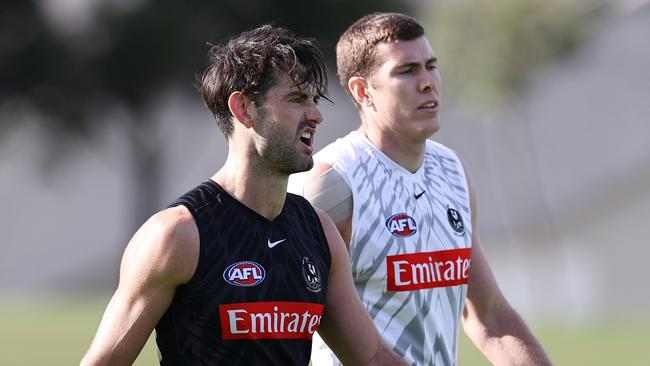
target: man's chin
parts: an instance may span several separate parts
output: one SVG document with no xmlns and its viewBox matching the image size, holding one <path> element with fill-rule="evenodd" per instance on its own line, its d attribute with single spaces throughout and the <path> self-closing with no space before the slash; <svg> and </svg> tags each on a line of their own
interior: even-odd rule
<svg viewBox="0 0 650 366">
<path fill-rule="evenodd" d="M 314 162 L 312 157 L 310 155 L 309 159 L 294 166 L 289 169 L 287 173 L 290 175 L 291 174 L 303 172 L 308 171 L 314 166 Z"/>
<path fill-rule="evenodd" d="M 301 172 L 308 171 L 314 166 L 314 162 L 312 157 L 310 156 L 308 161 L 306 162 L 304 166 L 303 165 L 299 171 L 296 172 Z"/>
<path fill-rule="evenodd" d="M 428 135 L 429 138 L 431 136 L 440 130 L 440 124 L 437 118 L 433 121 L 431 121 L 425 126 L 423 126 L 423 130 L 422 132 Z"/>
</svg>

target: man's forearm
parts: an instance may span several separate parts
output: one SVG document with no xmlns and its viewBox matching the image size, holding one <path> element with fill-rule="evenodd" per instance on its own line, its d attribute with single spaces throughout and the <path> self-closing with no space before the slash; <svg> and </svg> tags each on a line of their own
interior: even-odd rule
<svg viewBox="0 0 650 366">
<path fill-rule="evenodd" d="M 485 327 L 481 326 L 466 325 L 466 332 L 473 342 L 492 364 L 497 365 L 522 365 L 547 366 L 552 365 L 552 363 L 539 342 L 528 328 L 523 320 L 512 308 L 509 307 L 493 317 L 489 323 L 485 324 Z"/>
</svg>

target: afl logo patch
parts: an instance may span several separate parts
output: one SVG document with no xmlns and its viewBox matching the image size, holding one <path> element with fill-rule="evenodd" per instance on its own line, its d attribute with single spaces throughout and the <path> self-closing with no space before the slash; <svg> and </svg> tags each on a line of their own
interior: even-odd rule
<svg viewBox="0 0 650 366">
<path fill-rule="evenodd" d="M 417 225 L 414 219 L 405 213 L 401 213 L 390 216 L 386 221 L 386 226 L 388 230 L 392 235 L 400 237 L 407 237 L 411 236 L 417 232 Z"/>
<path fill-rule="evenodd" d="M 454 231 L 457 235 L 463 235 L 465 231 L 464 223 L 462 217 L 458 211 L 452 208 L 448 207 L 447 214 L 448 220 L 450 225 Z"/>
<path fill-rule="evenodd" d="M 265 270 L 260 264 L 250 261 L 242 261 L 240 262 L 234 263 L 227 267 L 223 274 L 224 280 L 230 284 L 241 287 L 251 287 L 260 284 L 265 278 Z"/>
<path fill-rule="evenodd" d="M 305 281 L 307 290 L 316 293 L 321 291 L 322 284 L 319 271 L 315 264 L 307 257 L 303 257 L 302 264 L 302 269 L 303 277 Z"/>
</svg>

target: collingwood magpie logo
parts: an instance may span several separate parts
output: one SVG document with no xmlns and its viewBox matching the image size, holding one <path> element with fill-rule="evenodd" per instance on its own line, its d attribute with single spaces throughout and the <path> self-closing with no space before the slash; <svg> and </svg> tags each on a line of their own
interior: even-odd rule
<svg viewBox="0 0 650 366">
<path fill-rule="evenodd" d="M 319 271 L 315 264 L 307 257 L 303 257 L 302 264 L 302 269 L 303 277 L 305 281 L 307 289 L 312 292 L 317 293 L 321 291 L 321 280 Z"/>
<path fill-rule="evenodd" d="M 456 210 L 452 208 L 448 207 L 447 213 L 447 217 L 450 225 L 454 231 L 457 235 L 463 235 L 465 232 L 465 228 L 463 220 L 461 214 Z"/>
</svg>

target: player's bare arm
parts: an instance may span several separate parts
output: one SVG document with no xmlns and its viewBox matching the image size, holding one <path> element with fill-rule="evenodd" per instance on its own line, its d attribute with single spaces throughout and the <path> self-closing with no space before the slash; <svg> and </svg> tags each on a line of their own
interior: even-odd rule
<svg viewBox="0 0 650 366">
<path fill-rule="evenodd" d="M 471 269 L 466 302 L 463 317 L 463 325 L 465 332 L 475 345 L 488 359 L 493 365 L 552 365 L 540 344 L 517 313 L 510 305 L 500 290 L 483 252 L 478 232 L 477 207 L 476 193 L 469 174 L 464 163 L 460 158 L 466 173 L 472 216 L 472 246 Z"/>
<path fill-rule="evenodd" d="M 346 365 L 407 365 L 393 351 L 388 348 L 381 338 L 368 314 L 363 306 L 353 285 L 349 256 L 343 241 L 330 217 L 321 210 L 317 208 L 318 213 L 326 235 L 331 253 L 332 261 L 328 283 L 328 289 L 326 301 L 326 312 L 319 327 L 319 333 L 341 361 Z"/>
<path fill-rule="evenodd" d="M 198 263 L 199 239 L 198 230 L 190 213 L 183 205 L 165 210 L 153 216 L 138 230 L 126 248 L 121 262 L 119 284 L 106 309 L 92 344 L 81 362 L 82 365 L 131 365 L 137 357 L 153 329 L 170 304 L 177 286 L 186 282 L 192 277 Z"/>
</svg>

